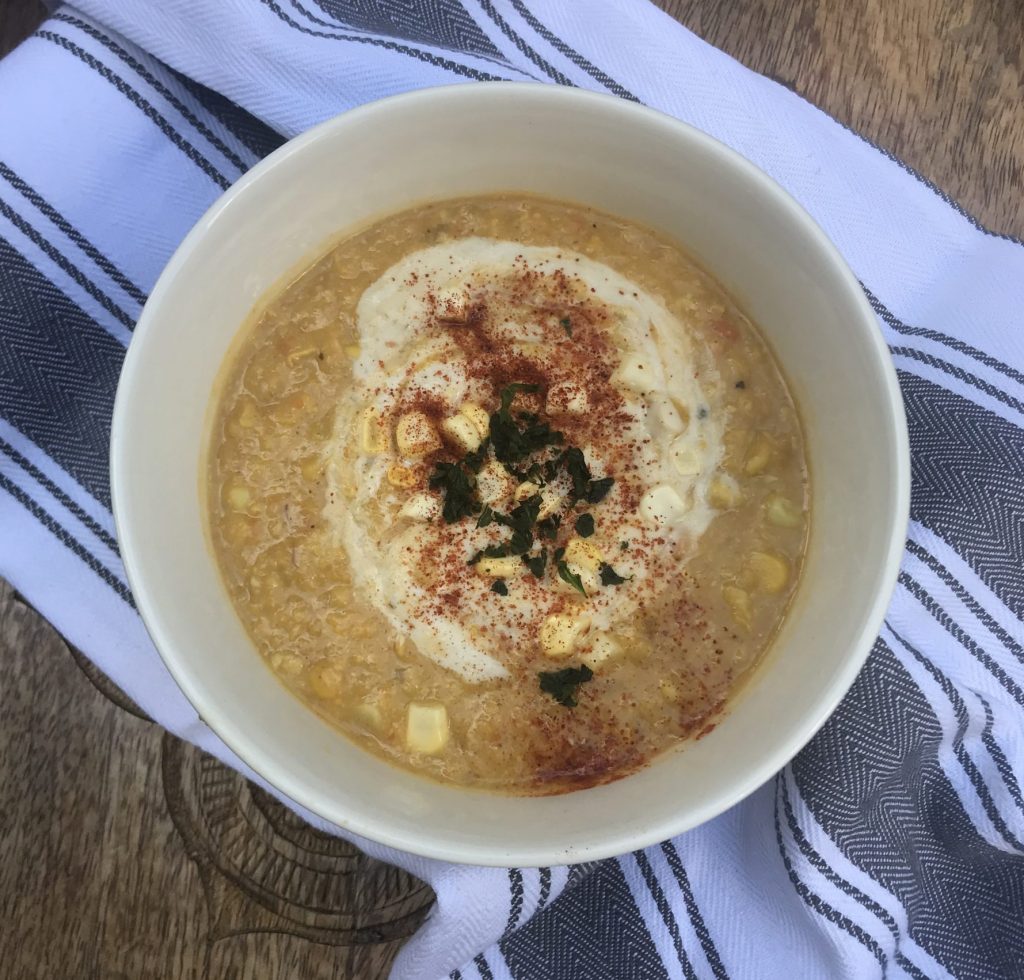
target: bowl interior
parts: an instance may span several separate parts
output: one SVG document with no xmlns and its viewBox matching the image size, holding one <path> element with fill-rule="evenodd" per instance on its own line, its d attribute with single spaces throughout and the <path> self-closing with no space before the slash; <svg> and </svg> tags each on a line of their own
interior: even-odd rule
<svg viewBox="0 0 1024 980">
<path fill-rule="evenodd" d="M 908 493 L 905 426 L 891 362 L 857 283 L 811 220 L 771 181 L 716 142 L 665 117 L 610 98 L 545 86 L 489 84 L 417 92 L 348 113 L 291 142 L 250 173 L 205 216 L 176 254 L 146 306 L 127 359 L 116 404 L 112 451 L 115 510 L 125 563 L 142 615 L 169 668 L 204 720 L 250 765 L 295 800 L 342 827 L 406 851 L 471 863 L 536 865 L 572 862 L 620 853 L 688 829 L 742 798 L 791 758 L 835 707 L 865 658 L 893 583 L 905 528 Z M 397 769 L 360 750 L 302 706 L 261 663 L 230 605 L 206 541 L 200 493 L 208 402 L 223 358 L 243 321 L 268 288 L 316 254 L 343 229 L 429 199 L 515 189 L 583 203 L 666 230 L 698 256 L 757 322 L 778 354 L 802 411 L 813 475 L 813 526 L 803 585 L 772 654 L 711 734 L 618 783 L 557 797 L 509 798 L 445 787 Z"/>
</svg>

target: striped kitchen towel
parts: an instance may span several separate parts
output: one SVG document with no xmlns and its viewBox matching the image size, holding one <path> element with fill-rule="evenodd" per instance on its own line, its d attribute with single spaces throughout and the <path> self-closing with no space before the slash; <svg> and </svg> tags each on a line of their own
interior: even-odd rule
<svg viewBox="0 0 1024 980">
<path fill-rule="evenodd" d="M 0 572 L 162 725 L 245 771 L 177 692 L 137 619 L 113 537 L 107 467 L 109 422 L 120 362 L 146 295 L 178 242 L 217 195 L 281 141 L 346 108 L 414 87 L 478 79 L 533 79 L 613 93 L 683 118 L 733 147 L 783 184 L 825 228 L 859 276 L 892 348 L 906 402 L 913 456 L 912 520 L 897 591 L 872 656 L 839 711 L 792 764 L 736 808 L 676 840 L 588 868 L 484 869 L 447 866 L 359 842 L 370 853 L 401 865 L 434 885 L 438 906 L 393 967 L 396 978 L 618 978 L 1024 977 L 1024 328 L 1024 243 L 988 231 L 926 180 L 777 84 L 744 69 L 641 0 L 84 0 L 59 10 L 0 66 Z"/>
</svg>

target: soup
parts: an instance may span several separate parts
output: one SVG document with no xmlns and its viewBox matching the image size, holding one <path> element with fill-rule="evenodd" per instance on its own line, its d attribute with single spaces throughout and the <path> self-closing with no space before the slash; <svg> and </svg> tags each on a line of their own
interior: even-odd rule
<svg viewBox="0 0 1024 980">
<path fill-rule="evenodd" d="M 429 204 L 390 216 L 344 238 L 259 310 L 227 361 L 209 448 L 208 512 L 212 541 L 228 592 L 255 646 L 282 682 L 317 713 L 373 753 L 441 781 L 520 794 L 562 792 L 622 777 L 677 743 L 706 733 L 776 635 L 798 582 L 808 523 L 808 473 L 798 415 L 777 363 L 755 328 L 716 282 L 675 243 L 647 228 L 580 206 L 518 195 L 491 195 Z"/>
</svg>

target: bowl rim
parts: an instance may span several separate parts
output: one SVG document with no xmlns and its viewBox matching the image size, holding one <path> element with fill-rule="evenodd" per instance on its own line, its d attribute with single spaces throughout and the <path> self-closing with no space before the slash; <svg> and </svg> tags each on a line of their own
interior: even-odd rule
<svg viewBox="0 0 1024 980">
<path fill-rule="evenodd" d="M 909 522 L 911 470 L 905 409 L 893 361 L 878 322 L 860 284 L 836 246 L 801 204 L 770 176 L 726 144 L 691 125 L 652 108 L 603 93 L 536 82 L 469 82 L 416 89 L 370 102 L 335 115 L 295 137 L 258 162 L 212 203 L 183 239 L 161 273 L 141 313 L 122 364 L 113 409 L 110 443 L 111 508 L 124 569 L 143 625 L 172 678 L 203 721 L 233 753 L 279 793 L 331 824 L 378 844 L 423 857 L 461 864 L 535 867 L 567 863 L 563 848 L 538 842 L 504 847 L 461 842 L 457 845 L 437 841 L 428 834 L 415 837 L 380 824 L 339 813 L 287 770 L 267 771 L 260 748 L 245 731 L 220 718 L 216 704 L 209 703 L 175 653 L 175 642 L 150 624 L 159 622 L 155 601 L 138 569 L 143 548 L 127 514 L 120 489 L 130 481 L 132 467 L 125 450 L 125 432 L 133 395 L 136 366 L 165 296 L 175 288 L 179 273 L 213 222 L 265 175 L 338 129 L 395 107 L 421 104 L 425 112 L 437 99 L 480 96 L 503 100 L 527 93 L 570 107 L 585 104 L 642 120 L 654 127 L 668 127 L 736 173 L 760 196 L 771 198 L 797 225 L 844 285 L 871 348 L 873 365 L 883 383 L 892 423 L 894 490 L 889 514 L 892 526 L 882 569 L 859 633 L 847 641 L 850 652 L 799 729 L 767 757 L 704 802 L 652 827 L 642 822 L 629 834 L 621 832 L 572 856 L 574 862 L 612 857 L 674 837 L 711 819 L 743 800 L 793 759 L 835 711 L 863 667 L 881 627 L 896 584 Z"/>
</svg>

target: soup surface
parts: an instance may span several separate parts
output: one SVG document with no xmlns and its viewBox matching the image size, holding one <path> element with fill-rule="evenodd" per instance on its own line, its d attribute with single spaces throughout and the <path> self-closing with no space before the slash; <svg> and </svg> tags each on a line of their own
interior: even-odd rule
<svg viewBox="0 0 1024 980">
<path fill-rule="evenodd" d="M 564 791 L 621 777 L 678 741 L 704 733 L 777 632 L 798 579 L 807 529 L 808 483 L 800 424 L 780 371 L 756 330 L 712 279 L 677 245 L 649 229 L 579 206 L 521 196 L 496 195 L 434 203 L 386 218 L 343 240 L 261 309 L 228 362 L 211 438 L 208 503 L 212 538 L 228 591 L 254 643 L 283 682 L 313 709 L 373 753 L 441 780 L 523 794 Z"/>
</svg>

